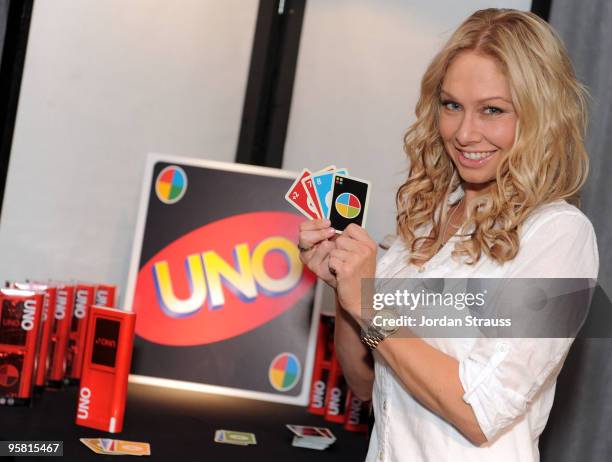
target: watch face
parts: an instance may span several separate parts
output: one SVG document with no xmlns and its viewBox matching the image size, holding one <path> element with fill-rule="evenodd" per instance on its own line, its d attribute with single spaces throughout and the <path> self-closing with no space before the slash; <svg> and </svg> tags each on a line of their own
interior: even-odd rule
<svg viewBox="0 0 612 462">
<path fill-rule="evenodd" d="M 385 336 L 389 336 L 396 332 L 399 328 L 397 325 L 399 321 L 399 316 L 397 311 L 386 308 L 375 314 L 374 318 L 378 317 L 374 324 L 375 329 L 380 332 Z"/>
</svg>

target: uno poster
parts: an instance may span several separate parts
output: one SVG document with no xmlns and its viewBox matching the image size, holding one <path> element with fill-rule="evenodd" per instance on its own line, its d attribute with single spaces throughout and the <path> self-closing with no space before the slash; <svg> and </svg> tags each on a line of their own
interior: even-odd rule
<svg viewBox="0 0 612 462">
<path fill-rule="evenodd" d="M 300 263 L 297 246 L 298 224 L 305 219 L 283 198 L 297 174 L 276 169 L 150 154 L 146 165 L 140 206 L 132 252 L 125 308 L 137 312 L 135 343 L 130 381 L 301 405 L 307 405 L 314 353 L 319 306 L 315 302 L 315 275 Z"/>
</svg>

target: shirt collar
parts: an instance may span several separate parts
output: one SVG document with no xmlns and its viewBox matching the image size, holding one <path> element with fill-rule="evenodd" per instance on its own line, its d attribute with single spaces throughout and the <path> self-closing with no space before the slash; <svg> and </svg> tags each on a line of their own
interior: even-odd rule
<svg viewBox="0 0 612 462">
<path fill-rule="evenodd" d="M 464 195 L 464 191 L 460 183 L 459 184 L 455 190 L 449 194 L 448 199 L 448 205 L 453 205 L 457 203 Z"/>
</svg>

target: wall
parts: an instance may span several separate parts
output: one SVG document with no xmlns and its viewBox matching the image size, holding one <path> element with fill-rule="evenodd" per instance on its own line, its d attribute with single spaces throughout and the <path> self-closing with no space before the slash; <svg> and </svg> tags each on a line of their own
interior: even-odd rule
<svg viewBox="0 0 612 462">
<path fill-rule="evenodd" d="M 258 4 L 257 0 L 183 0 L 179 3 L 163 0 L 36 0 L 34 7 L 0 227 L 0 278 L 76 278 L 125 285 L 146 153 L 152 151 L 234 162 Z"/>
</svg>

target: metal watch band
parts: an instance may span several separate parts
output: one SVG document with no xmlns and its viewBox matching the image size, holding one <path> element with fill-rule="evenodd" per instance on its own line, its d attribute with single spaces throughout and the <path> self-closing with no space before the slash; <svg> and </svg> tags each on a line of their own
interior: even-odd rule
<svg viewBox="0 0 612 462">
<path fill-rule="evenodd" d="M 369 327 L 367 330 L 362 330 L 360 337 L 361 341 L 373 351 L 377 348 L 381 341 L 385 339 L 385 337 L 380 335 L 379 333 Z"/>
</svg>

